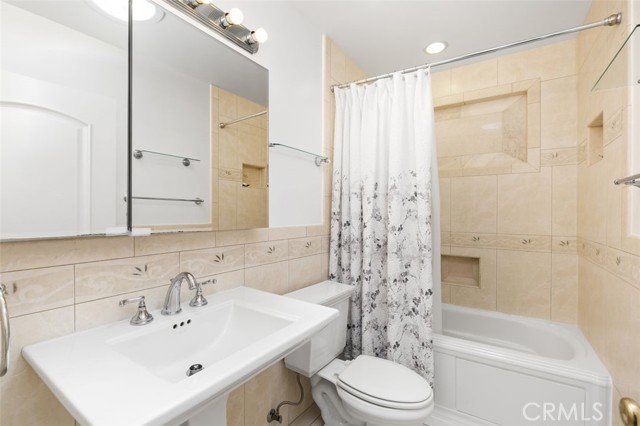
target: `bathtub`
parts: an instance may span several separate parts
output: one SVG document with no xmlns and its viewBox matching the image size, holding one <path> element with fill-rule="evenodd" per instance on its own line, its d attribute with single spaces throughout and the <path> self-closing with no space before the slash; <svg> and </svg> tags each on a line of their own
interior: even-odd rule
<svg viewBox="0 0 640 426">
<path fill-rule="evenodd" d="M 611 425 L 611 378 L 578 328 L 575 326 L 493 312 L 443 304 L 443 333 L 434 335 L 435 389 L 436 407 L 427 426 L 606 426 Z"/>
</svg>

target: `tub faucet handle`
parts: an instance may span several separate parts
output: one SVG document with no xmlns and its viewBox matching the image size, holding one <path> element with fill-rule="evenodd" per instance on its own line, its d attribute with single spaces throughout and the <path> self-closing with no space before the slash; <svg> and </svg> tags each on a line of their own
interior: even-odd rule
<svg viewBox="0 0 640 426">
<path fill-rule="evenodd" d="M 130 323 L 132 325 L 144 325 L 149 323 L 153 320 L 153 316 L 146 310 L 145 296 L 140 296 L 136 297 L 122 300 L 118 303 L 121 308 L 130 303 L 138 302 L 138 309 L 136 314 L 131 318 Z"/>
<path fill-rule="evenodd" d="M 214 284 L 218 281 L 215 279 L 210 279 L 206 281 L 202 282 L 195 281 L 195 287 L 196 293 L 194 297 L 190 302 L 189 305 L 193 307 L 201 307 L 207 305 L 208 301 L 206 299 L 203 295 L 202 288 L 203 285 Z"/>
</svg>

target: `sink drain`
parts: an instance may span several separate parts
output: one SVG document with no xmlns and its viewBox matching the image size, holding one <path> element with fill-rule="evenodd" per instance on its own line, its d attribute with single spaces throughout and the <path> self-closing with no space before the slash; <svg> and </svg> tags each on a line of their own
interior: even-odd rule
<svg viewBox="0 0 640 426">
<path fill-rule="evenodd" d="M 190 376 L 199 372 L 202 370 L 203 370 L 203 366 L 200 364 L 194 364 L 190 366 L 186 373 L 187 376 Z"/>
</svg>

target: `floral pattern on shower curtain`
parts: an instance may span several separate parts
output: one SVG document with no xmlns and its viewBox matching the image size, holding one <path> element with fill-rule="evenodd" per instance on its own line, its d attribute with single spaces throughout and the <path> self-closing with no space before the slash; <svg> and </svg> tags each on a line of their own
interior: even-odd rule
<svg viewBox="0 0 640 426">
<path fill-rule="evenodd" d="M 336 109 L 334 141 L 334 163 L 331 220 L 330 279 L 356 287 L 350 306 L 346 358 L 354 358 L 361 353 L 395 361 L 412 369 L 424 377 L 433 385 L 433 363 L 432 314 L 433 307 L 432 246 L 432 210 L 434 206 L 432 184 L 437 186 L 437 169 L 435 183 L 432 176 L 435 153 L 435 136 L 429 72 L 420 71 L 412 74 L 395 74 L 392 79 L 379 80 L 374 84 L 363 86 L 352 85 L 335 91 Z"/>
</svg>

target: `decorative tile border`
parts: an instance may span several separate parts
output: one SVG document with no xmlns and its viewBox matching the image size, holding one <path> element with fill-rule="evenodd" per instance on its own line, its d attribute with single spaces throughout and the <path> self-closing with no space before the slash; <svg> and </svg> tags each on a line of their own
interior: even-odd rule
<svg viewBox="0 0 640 426">
<path fill-rule="evenodd" d="M 640 256 L 638 256 L 622 251 L 591 241 L 583 239 L 578 239 L 578 252 L 579 256 L 592 262 L 631 284 L 636 288 L 640 288 Z"/>
<path fill-rule="evenodd" d="M 442 233 L 442 245 L 454 247 L 467 247 L 522 251 L 563 253 L 571 254 L 577 252 L 577 242 L 576 237 L 529 235 L 521 234 L 493 234 L 471 233 Z"/>
<path fill-rule="evenodd" d="M 579 163 L 580 153 L 578 147 L 573 147 L 569 148 L 565 148 L 542 150 L 541 153 L 541 165 L 544 166 L 575 165 Z"/>
</svg>

